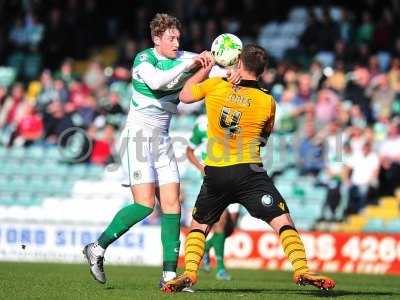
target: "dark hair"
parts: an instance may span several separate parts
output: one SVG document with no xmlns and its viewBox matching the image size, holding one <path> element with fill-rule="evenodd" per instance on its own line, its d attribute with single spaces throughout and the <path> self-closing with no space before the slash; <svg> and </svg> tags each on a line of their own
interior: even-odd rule
<svg viewBox="0 0 400 300">
<path fill-rule="evenodd" d="M 250 72 L 255 74 L 257 77 L 263 73 L 266 66 L 267 60 L 267 54 L 265 50 L 261 47 L 257 45 L 253 44 L 249 44 L 244 47 L 241 53 L 240 58 L 243 64 L 245 69 Z"/>
<path fill-rule="evenodd" d="M 150 23 L 151 36 L 154 37 L 156 36 L 161 37 L 164 32 L 169 29 L 174 28 L 175 28 L 180 31 L 182 27 L 180 22 L 176 17 L 163 13 L 157 13 Z"/>
</svg>

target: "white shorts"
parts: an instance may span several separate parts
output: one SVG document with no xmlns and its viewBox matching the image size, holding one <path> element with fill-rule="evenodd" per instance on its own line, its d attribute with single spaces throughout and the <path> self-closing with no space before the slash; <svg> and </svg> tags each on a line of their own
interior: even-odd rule
<svg viewBox="0 0 400 300">
<path fill-rule="evenodd" d="M 121 135 L 119 146 L 120 151 L 121 163 L 124 175 L 122 185 L 127 186 L 131 186 L 144 183 L 154 183 L 159 186 L 170 183 L 179 183 L 179 172 L 170 137 L 163 135 L 155 137 L 147 136 L 143 136 L 141 129 L 128 128 L 124 129 Z"/>
<path fill-rule="evenodd" d="M 240 209 L 240 204 L 238 203 L 232 203 L 234 204 L 230 204 L 227 208 L 228 212 L 231 213 L 239 213 Z"/>
</svg>

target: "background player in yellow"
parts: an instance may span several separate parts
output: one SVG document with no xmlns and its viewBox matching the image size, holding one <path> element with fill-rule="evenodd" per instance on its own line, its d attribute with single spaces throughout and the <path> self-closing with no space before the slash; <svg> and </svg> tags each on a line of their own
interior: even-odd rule
<svg viewBox="0 0 400 300">
<path fill-rule="evenodd" d="M 260 155 L 260 147 L 272 131 L 275 112 L 275 103 L 273 97 L 265 90 L 259 87 L 257 79 L 263 72 L 266 64 L 266 52 L 258 45 L 247 45 L 243 50 L 238 65 L 238 71 L 242 79 L 238 85 L 234 85 L 220 78 L 208 79 L 201 83 L 207 76 L 213 64 L 212 60 L 202 68 L 186 83 L 180 94 L 180 101 L 188 103 L 198 101 L 204 97 L 208 120 L 208 146 L 204 180 L 194 208 L 191 229 L 185 244 L 185 270 L 183 274 L 168 282 L 162 289 L 166 292 L 180 291 L 184 288 L 195 284 L 198 280 L 198 271 L 200 262 L 204 254 L 205 238 L 213 224 L 218 221 L 225 208 L 234 201 L 244 206 L 252 216 L 267 222 L 279 236 L 284 251 L 293 268 L 294 273 L 293 278 L 294 282 L 300 285 L 309 284 L 321 289 L 329 289 L 335 287 L 335 281 L 325 276 L 309 272 L 304 246 L 290 216 L 288 208 L 285 201 L 262 167 Z"/>
</svg>

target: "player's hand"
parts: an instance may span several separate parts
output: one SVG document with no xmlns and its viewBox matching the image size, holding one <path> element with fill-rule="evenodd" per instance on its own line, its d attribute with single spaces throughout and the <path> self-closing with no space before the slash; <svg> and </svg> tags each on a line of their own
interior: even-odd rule
<svg viewBox="0 0 400 300">
<path fill-rule="evenodd" d="M 207 68 L 211 63 L 214 63 L 214 61 L 213 57 L 209 51 L 203 51 L 202 53 L 195 57 L 194 57 L 193 61 L 193 65 L 199 67 L 203 68 Z"/>
<path fill-rule="evenodd" d="M 238 71 L 234 69 L 228 69 L 227 72 L 227 77 L 228 81 L 235 85 L 239 84 L 241 80 L 241 77 Z"/>
<path fill-rule="evenodd" d="M 205 175 L 205 167 L 203 164 L 200 168 L 199 166 L 199 171 L 200 171 L 202 176 L 204 177 Z"/>
</svg>

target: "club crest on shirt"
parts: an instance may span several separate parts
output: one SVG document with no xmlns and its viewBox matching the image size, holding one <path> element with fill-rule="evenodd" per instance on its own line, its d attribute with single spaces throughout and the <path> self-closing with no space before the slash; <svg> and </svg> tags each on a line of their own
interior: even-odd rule
<svg viewBox="0 0 400 300">
<path fill-rule="evenodd" d="M 134 172 L 133 175 L 135 180 L 139 180 L 141 177 L 141 172 L 138 170 Z"/>
<path fill-rule="evenodd" d="M 268 207 L 272 205 L 273 203 L 273 197 L 271 195 L 267 194 L 266 194 L 262 196 L 261 201 L 264 206 Z"/>
<path fill-rule="evenodd" d="M 139 56 L 139 61 L 142 62 L 146 61 L 148 59 L 147 54 L 144 53 Z"/>
</svg>

